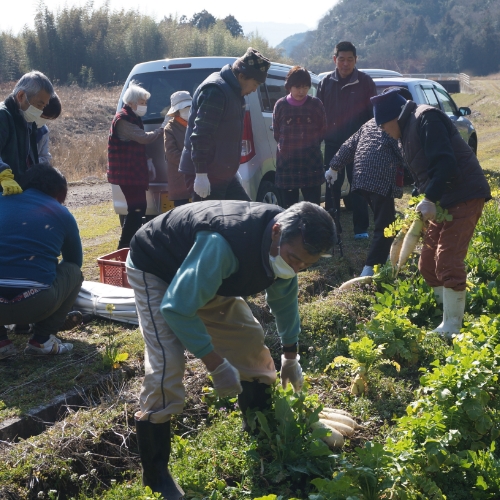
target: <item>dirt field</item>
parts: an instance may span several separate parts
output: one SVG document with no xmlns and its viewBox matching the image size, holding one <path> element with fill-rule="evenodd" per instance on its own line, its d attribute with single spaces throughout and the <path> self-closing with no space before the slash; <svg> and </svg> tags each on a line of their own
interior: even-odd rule
<svg viewBox="0 0 500 500">
<path fill-rule="evenodd" d="M 70 184 L 67 197 L 65 204 L 70 210 L 90 205 L 95 205 L 112 200 L 111 185 L 103 180 L 93 178 Z"/>
</svg>

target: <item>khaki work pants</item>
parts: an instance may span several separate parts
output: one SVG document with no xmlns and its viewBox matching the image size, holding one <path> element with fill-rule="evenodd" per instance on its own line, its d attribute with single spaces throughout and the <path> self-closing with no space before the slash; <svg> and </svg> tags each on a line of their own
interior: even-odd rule
<svg viewBox="0 0 500 500">
<path fill-rule="evenodd" d="M 431 222 L 426 234 L 419 262 L 419 269 L 427 284 L 432 287 L 442 286 L 458 291 L 463 291 L 466 287 L 466 272 L 464 260 L 466 256 L 469 243 L 472 237 L 477 223 L 481 215 L 485 200 L 481 198 L 463 202 L 448 209 L 449 214 L 453 215 L 453 220 L 440 223 Z"/>
<path fill-rule="evenodd" d="M 140 328 L 145 342 L 145 375 L 140 394 L 140 411 L 136 413 L 136 419 L 160 423 L 170 420 L 172 414 L 183 413 L 185 390 L 182 382 L 185 368 L 184 347 L 161 314 L 160 306 L 169 285 L 156 276 L 127 266 L 128 281 L 134 290 Z M 229 361 L 239 371 L 241 380 L 250 382 L 257 379 L 260 383 L 273 384 L 276 379 L 276 369 L 269 351 L 264 342 L 264 331 L 252 314 L 250 308 L 241 297 L 228 297 L 216 296 L 197 312 L 207 329 L 216 352 Z"/>
</svg>

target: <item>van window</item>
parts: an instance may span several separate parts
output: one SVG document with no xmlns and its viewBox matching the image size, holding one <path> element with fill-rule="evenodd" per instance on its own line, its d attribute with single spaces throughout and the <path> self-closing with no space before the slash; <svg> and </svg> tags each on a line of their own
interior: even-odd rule
<svg viewBox="0 0 500 500">
<path fill-rule="evenodd" d="M 439 103 L 435 94 L 433 88 L 426 87 L 422 87 L 422 90 L 429 105 L 437 108 L 440 109 Z"/>
<path fill-rule="evenodd" d="M 395 86 L 407 89 L 411 94 L 411 92 L 410 91 L 406 85 L 398 84 L 397 85 L 393 84 L 380 84 L 377 82 L 375 82 L 376 86 L 377 94 L 380 95 L 385 89 L 395 87 Z"/>
<path fill-rule="evenodd" d="M 267 112 L 273 112 L 276 102 L 281 98 L 287 95 L 288 93 L 285 88 L 285 78 L 276 76 L 270 77 L 268 76 L 265 83 L 261 84 L 259 88 L 259 97 L 261 104 L 262 111 Z M 315 97 L 317 93 L 317 84 L 313 83 L 308 93 L 308 95 Z"/>
<path fill-rule="evenodd" d="M 435 88 L 436 94 L 444 112 L 449 115 L 458 115 L 459 113 L 457 108 L 454 102 L 450 96 L 444 91 L 438 88 Z"/>
<path fill-rule="evenodd" d="M 151 94 L 148 104 L 147 114 L 142 119 L 143 123 L 162 123 L 165 114 L 170 107 L 170 98 L 171 94 L 177 91 L 182 90 L 188 91 L 192 97 L 198 86 L 212 73 L 220 71 L 220 68 L 193 69 L 162 71 L 138 74 L 134 75 L 132 79 Z"/>
</svg>

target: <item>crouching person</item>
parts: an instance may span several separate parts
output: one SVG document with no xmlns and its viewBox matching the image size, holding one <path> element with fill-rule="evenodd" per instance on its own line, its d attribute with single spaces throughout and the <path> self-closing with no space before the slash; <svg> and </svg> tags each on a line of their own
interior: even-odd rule
<svg viewBox="0 0 500 500">
<path fill-rule="evenodd" d="M 10 324 L 33 323 L 33 334 L 24 352 L 30 355 L 45 355 L 64 354 L 72 350 L 72 344 L 62 342 L 56 335 L 65 322 L 67 315 L 75 301 L 82 283 L 82 248 L 76 221 L 66 207 L 62 206 L 67 194 L 67 182 L 63 175 L 56 169 L 48 165 L 35 165 L 22 176 L 20 183 L 23 192 L 14 196 L 0 196 L 0 270 L 0 360 L 16 354 L 16 348 L 8 338 L 5 326 Z M 59 255 L 64 259 L 58 264 Z"/>
<path fill-rule="evenodd" d="M 301 390 L 303 378 L 297 351 L 297 341 L 300 330 L 297 299 L 298 289 L 296 273 L 310 266 L 331 249 L 335 240 L 333 221 L 327 212 L 319 206 L 306 202 L 296 204 L 286 210 L 274 205 L 241 201 L 208 201 L 178 207 L 143 226 L 132 239 L 127 265 L 128 281 L 134 289 L 141 330 L 145 341 L 145 376 L 140 397 L 140 410 L 136 414 L 136 426 L 144 483 L 169 500 L 181 498 L 183 493 L 170 475 L 168 468 L 170 449 L 170 418 L 183 411 L 185 393 L 182 381 L 185 367 L 184 350 L 188 350 L 203 361 L 212 378 L 214 386 L 220 397 L 237 397 L 243 416 L 243 429 L 248 430 L 245 418 L 247 409 L 266 409 L 271 405 L 266 390 L 276 379 L 275 365 L 264 340 L 264 332 L 242 297 L 266 291 L 266 299 L 275 318 L 283 346 L 281 378 L 283 384 L 291 383 L 296 391 Z"/>
</svg>

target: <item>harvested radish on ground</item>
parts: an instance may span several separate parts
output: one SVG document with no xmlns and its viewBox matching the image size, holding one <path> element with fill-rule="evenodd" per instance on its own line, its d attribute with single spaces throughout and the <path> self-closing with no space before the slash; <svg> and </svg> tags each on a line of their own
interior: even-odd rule
<svg viewBox="0 0 500 500">
<path fill-rule="evenodd" d="M 355 433 L 355 429 L 349 426 L 337 421 L 331 419 L 328 414 L 324 414 L 320 413 L 319 415 L 321 420 L 323 420 L 328 423 L 329 426 L 333 428 L 344 436 L 350 437 Z"/>
<path fill-rule="evenodd" d="M 333 422 L 337 422 L 342 424 L 348 426 L 354 430 L 361 427 L 356 422 L 349 414 L 345 414 L 337 413 L 334 409 L 325 408 L 319 413 L 320 417 L 330 420 Z"/>
<path fill-rule="evenodd" d="M 422 234 L 424 223 L 421 219 L 418 219 L 413 222 L 404 238 L 403 242 L 399 256 L 398 263 L 398 270 L 400 270 L 406 263 L 412 253 L 415 249 L 420 238 Z"/>
<path fill-rule="evenodd" d="M 333 428 L 328 424 L 326 420 L 321 419 L 317 422 L 311 424 L 311 429 L 325 429 L 330 431 L 330 435 L 324 436 L 320 438 L 331 448 L 343 447 L 344 442 L 344 438 L 340 432 Z"/>
<path fill-rule="evenodd" d="M 354 286 L 356 285 L 371 284 L 373 280 L 372 276 L 362 276 L 364 277 L 360 277 L 354 278 L 348 281 L 343 283 L 339 288 L 339 290 L 346 290 L 350 289 Z"/>
</svg>

